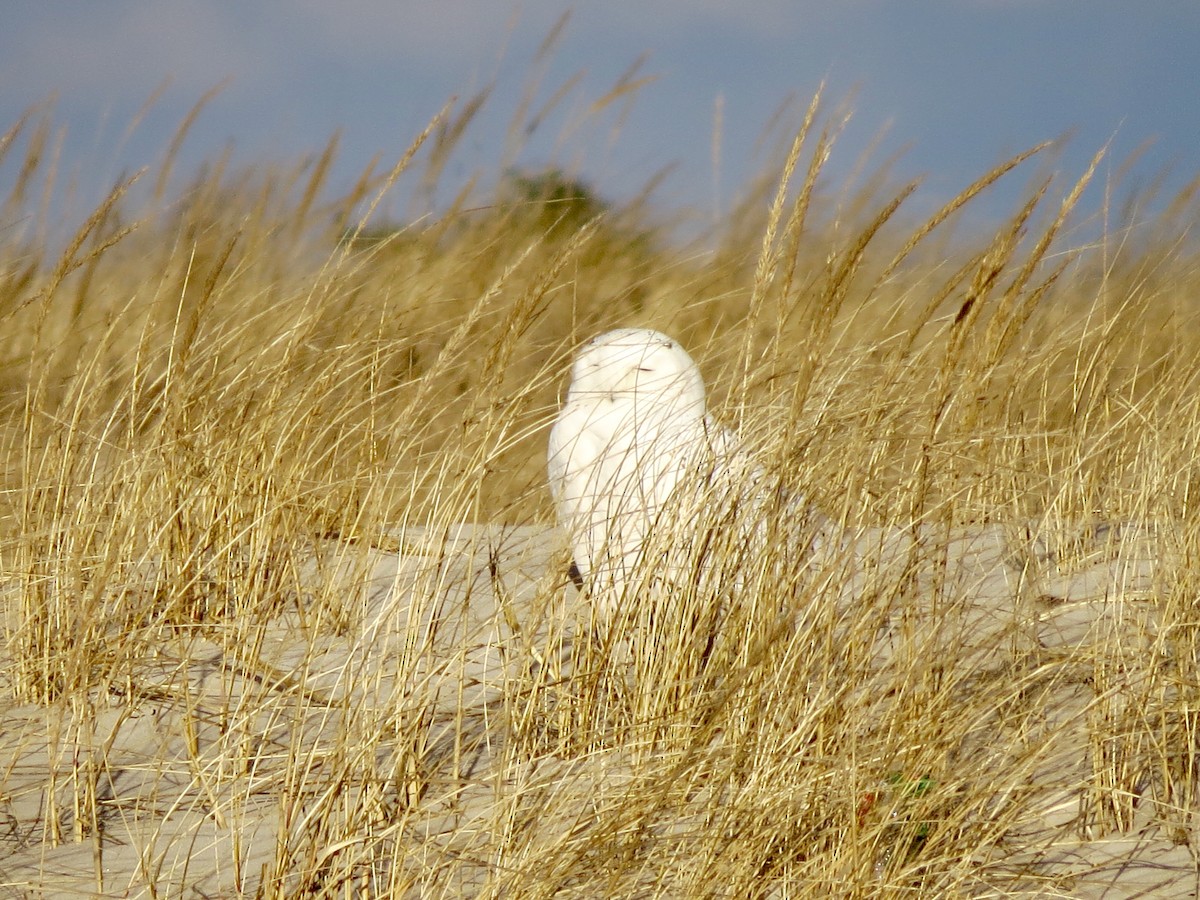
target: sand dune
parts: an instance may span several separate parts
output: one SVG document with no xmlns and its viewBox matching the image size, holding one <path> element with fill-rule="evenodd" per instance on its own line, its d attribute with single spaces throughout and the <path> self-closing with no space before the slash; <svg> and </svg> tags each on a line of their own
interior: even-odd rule
<svg viewBox="0 0 1200 900">
<path fill-rule="evenodd" d="M 275 617 L 257 647 L 226 647 L 212 637 L 179 635 L 122 689 L 47 708 L 8 708 L 0 717 L 0 896 L 251 896 L 264 880 L 293 893 L 307 886 L 289 882 L 285 860 L 305 847 L 322 854 L 311 817 L 359 818 L 377 843 L 362 848 L 363 858 L 403 862 L 361 869 L 362 886 L 420 895 L 520 894 L 530 885 L 569 884 L 568 862 L 524 858 L 522 849 L 584 827 L 591 811 L 639 790 L 630 756 L 618 745 L 575 756 L 526 755 L 514 738 L 527 707 L 512 686 L 567 681 L 588 633 L 580 596 L 566 579 L 560 538 L 553 529 L 461 526 L 437 531 L 411 529 L 400 535 L 401 553 L 371 551 L 355 564 L 336 543 L 318 547 L 307 576 L 346 584 L 347 625 L 341 630 L 304 621 L 302 603 Z M 992 526 L 934 532 L 864 531 L 849 542 L 854 578 L 830 599 L 841 616 L 868 602 L 879 621 L 870 664 L 886 669 L 899 655 L 927 654 L 933 666 L 948 646 L 960 648 L 954 676 L 962 693 L 1023 671 L 1026 685 L 1043 685 L 1044 733 L 1028 736 L 1029 776 L 1019 808 L 975 861 L 970 891 L 977 896 L 1196 897 L 1198 871 L 1184 832 L 1188 820 L 1150 777 L 1131 784 L 1123 823 L 1102 829 L 1086 813 L 1091 774 L 1088 716 L 1122 714 L 1123 690 L 1076 671 L 1089 646 L 1103 645 L 1117 673 L 1121 654 L 1163 653 L 1155 596 L 1169 541 L 1153 526 L 1114 525 L 1061 530 Z M 988 726 L 998 739 L 961 747 L 963 779 L 986 784 L 990 759 L 1012 751 L 1001 723 Z M 525 831 L 518 842 L 494 829 L 519 807 Z M 907 571 L 917 586 L 900 597 L 880 590 Z M 97 822 L 75 800 L 83 783 L 95 791 Z M 346 741 L 346 733 L 378 736 L 375 741 Z M 336 799 L 322 792 L 330 783 L 342 786 Z"/>
</svg>

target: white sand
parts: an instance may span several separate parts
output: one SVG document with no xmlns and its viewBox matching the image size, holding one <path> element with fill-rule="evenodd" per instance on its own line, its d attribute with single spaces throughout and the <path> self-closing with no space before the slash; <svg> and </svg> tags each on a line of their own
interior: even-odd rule
<svg viewBox="0 0 1200 900">
<path fill-rule="evenodd" d="M 294 610 L 280 616 L 255 653 L 234 654 L 200 638 L 162 648 L 153 676 L 141 674 L 137 696 L 94 696 L 92 708 L 9 708 L 0 718 L 0 897 L 129 896 L 232 896 L 253 890 L 274 869 L 291 747 L 312 763 L 294 814 L 384 816 L 413 862 L 412 895 L 462 896 L 503 881 L 504 869 L 537 862 L 503 859 L 503 840 L 488 830 L 495 803 L 543 801 L 564 789 L 600 805 L 626 791 L 629 772 L 618 753 L 520 763 L 504 757 L 515 704 L 505 687 L 529 667 L 568 678 L 576 609 L 534 609 L 540 579 L 561 580 L 563 604 L 579 602 L 561 567 L 565 556 L 552 529 L 460 527 L 442 534 L 408 530 L 403 555 L 372 552 L 369 573 L 342 564 L 340 577 L 364 587 L 347 593 L 358 628 L 342 635 L 305 628 Z M 836 602 L 853 604 L 892 568 L 917 560 L 920 607 L 881 610 L 877 662 L 914 651 L 913 634 L 942 646 L 948 634 L 984 678 L 1015 665 L 1050 665 L 1118 632 L 1138 637 L 1128 653 L 1147 652 L 1158 627 L 1152 597 L 1159 559 L 1170 550 L 1151 528 L 1092 528 L 1054 539 L 1019 528 L 986 527 L 939 534 L 865 533 L 855 545 L 855 581 Z M 1083 727 L 1095 705 L 1120 701 L 1084 682 L 1059 684 L 1045 727 L 1056 734 L 1031 775 L 1023 814 L 979 860 L 978 896 L 1196 897 L 1197 863 L 1153 784 L 1138 785 L 1126 827 L 1101 833 L 1082 817 L 1092 752 Z M 396 720 L 397 702 L 423 715 L 422 795 L 405 797 L 404 754 L 383 738 L 365 760 L 322 756 L 348 728 L 367 733 Z M 360 810 L 325 810 L 317 786 L 340 770 L 361 780 Z M 103 818 L 99 830 L 78 821 L 70 799 L 92 777 Z M 547 834 L 564 833 L 575 825 L 559 804 L 535 825 Z M 247 755 L 258 759 L 251 772 L 236 765 Z"/>
</svg>

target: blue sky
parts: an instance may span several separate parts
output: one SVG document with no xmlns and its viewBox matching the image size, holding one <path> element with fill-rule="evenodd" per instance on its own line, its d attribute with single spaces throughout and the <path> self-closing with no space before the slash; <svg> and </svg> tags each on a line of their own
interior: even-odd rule
<svg viewBox="0 0 1200 900">
<path fill-rule="evenodd" d="M 63 164 L 90 201 L 121 173 L 158 160 L 186 112 L 207 89 L 225 85 L 197 122 L 182 155 L 184 172 L 231 145 L 240 163 L 311 154 L 339 127 L 344 137 L 336 178 L 346 186 L 375 154 L 393 162 L 449 97 L 467 98 L 494 80 L 495 91 L 445 178 L 452 191 L 476 171 L 494 176 L 505 161 L 505 133 L 531 76 L 541 70 L 541 101 L 577 72 L 581 79 L 558 110 L 535 130 L 517 164 L 530 168 L 552 163 L 577 171 L 612 199 L 631 197 L 657 171 L 675 165 L 655 196 L 664 209 L 691 208 L 704 218 L 725 207 L 765 162 L 760 137 L 782 105 L 773 135 L 780 139 L 795 129 L 812 94 L 824 80 L 830 109 L 846 103 L 855 113 L 829 169 L 834 179 L 849 178 L 860 153 L 882 134 L 877 160 L 901 150 L 897 174 L 926 178 L 919 204 L 944 200 L 1002 158 L 1045 139 L 1072 136 L 1053 164 L 1067 175 L 1080 174 L 1093 152 L 1113 138 L 1111 173 L 1133 149 L 1148 145 L 1132 176 L 1142 184 L 1169 169 L 1168 186 L 1179 186 L 1200 172 L 1200 5 L 1194 0 L 776 0 L 643 0 L 637 3 L 560 3 L 547 0 L 292 0 L 49 0 L 8 5 L 0 35 L 0 130 L 32 104 L 53 99 L 54 121 L 67 129 Z M 616 104 L 589 118 L 587 108 L 644 54 L 638 76 L 653 77 L 628 104 Z M 555 54 L 539 68 L 537 46 L 566 10 L 573 10 Z M 723 107 L 722 162 L 715 178 L 711 136 L 718 97 Z M 127 130 L 139 107 L 169 78 L 167 89 L 131 135 Z M 0 169 L 0 180 L 14 176 L 12 163 Z"/>
</svg>

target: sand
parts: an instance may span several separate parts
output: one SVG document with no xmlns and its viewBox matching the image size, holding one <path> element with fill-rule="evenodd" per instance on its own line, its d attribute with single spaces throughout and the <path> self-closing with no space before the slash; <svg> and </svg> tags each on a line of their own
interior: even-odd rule
<svg viewBox="0 0 1200 900">
<path fill-rule="evenodd" d="M 552 528 L 460 526 L 436 532 L 412 528 L 398 535 L 399 553 L 323 544 L 305 577 L 346 584 L 345 622 L 306 622 L 302 603 L 280 613 L 253 646 L 230 647 L 209 635 L 176 635 L 129 684 L 70 703 L 4 709 L 0 723 L 0 897 L 251 897 L 265 883 L 290 894 L 314 887 L 288 880 L 288 858 L 346 849 L 322 844 L 316 816 L 381 836 L 377 845 L 357 848 L 363 858 L 402 859 L 387 872 L 362 864 L 359 885 L 321 885 L 330 890 L 385 889 L 417 896 L 521 895 L 522 884 L 569 884 L 570 873 L 522 856 L 536 842 L 528 832 L 517 842 L 495 832 L 497 806 L 519 803 L 546 811 L 526 818 L 529 829 L 553 836 L 584 826 L 590 811 L 637 789 L 621 751 L 521 759 L 511 738 L 524 709 L 509 688 L 535 671 L 548 680 L 570 678 L 574 647 L 587 638 L 586 613 L 566 578 L 561 539 Z M 894 568 L 918 559 L 919 605 L 881 610 L 875 665 L 914 651 L 914 634 L 957 645 L 980 679 L 1007 677 L 1013 666 L 1053 667 L 1128 634 L 1128 654 L 1155 652 L 1159 624 L 1155 602 L 1167 541 L 1153 526 L 1107 525 L 1055 530 L 993 526 L 920 533 L 866 531 L 852 540 L 855 577 L 832 601 L 846 609 Z M 1131 784 L 1123 821 L 1100 828 L 1085 812 L 1092 769 L 1084 723 L 1101 706 L 1110 715 L 1123 696 L 1082 679 L 1051 679 L 1042 749 L 1034 755 L 1022 810 L 972 864 L 979 874 L 966 890 L 976 896 L 1195 897 L 1200 885 L 1190 815 L 1171 815 L 1152 778 Z M 320 789 L 331 782 L 355 786 L 333 798 Z M 575 805 L 550 802 L 564 793 L 586 799 Z M 549 608 L 536 608 L 537 597 L 557 598 Z"/>
</svg>

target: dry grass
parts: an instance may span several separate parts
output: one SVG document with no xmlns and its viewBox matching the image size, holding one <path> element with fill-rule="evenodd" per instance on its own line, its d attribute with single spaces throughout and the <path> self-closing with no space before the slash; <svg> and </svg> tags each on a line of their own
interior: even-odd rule
<svg viewBox="0 0 1200 900">
<path fill-rule="evenodd" d="M 15 848 L 41 847 L 41 874 L 18 876 L 0 854 L 7 889 L 54 884 L 53 848 L 83 846 L 93 859 L 89 891 L 176 897 L 200 862 L 165 852 L 171 828 L 229 848 L 221 876 L 250 896 L 350 896 L 356 891 L 433 896 L 935 896 L 1071 892 L 1021 856 L 1051 794 L 1074 803 L 1058 834 L 1125 834 L 1140 815 L 1192 842 L 1198 778 L 1197 443 L 1200 430 L 1195 203 L 1185 195 L 1153 222 L 1108 233 L 1098 247 L 1073 253 L 1063 236 L 1083 184 L 1040 183 L 992 236 L 945 238 L 960 209 L 1026 159 L 997 167 L 926 223 L 904 219 L 911 186 L 832 200 L 820 174 L 835 135 L 815 104 L 783 164 L 722 227 L 712 250 L 679 249 L 646 225 L 643 213 L 522 191 L 477 208 L 468 187 L 444 214 L 387 234 L 359 230 L 362 211 L 397 179 L 436 178 L 475 110 L 440 118 L 395 169 L 331 200 L 327 179 L 334 146 L 294 169 L 208 170 L 177 195 L 166 195 L 169 154 L 142 209 L 121 184 L 62 247 L 48 242 L 31 203 L 54 177 L 44 158 L 46 126 L 22 121 L 0 144 L 15 178 L 0 230 L 0 544 L 5 628 L 0 671 L 8 766 L 1 794 Z M 515 588 L 494 545 L 473 545 L 508 636 L 499 671 L 441 604 L 463 576 L 444 537 L 456 522 L 545 526 L 551 517 L 543 472 L 545 434 L 573 347 L 606 327 L 645 324 L 676 335 L 701 363 L 722 419 L 758 436 L 770 472 L 813 497 L 849 535 L 843 551 L 801 571 L 775 541 L 747 553 L 722 515 L 681 526 L 674 544 L 704 576 L 645 591 L 621 635 L 588 629 L 560 555 L 547 550 Z M 1044 572 L 1067 575 L 1126 547 L 1097 523 L 1136 523 L 1153 547 L 1148 587 L 1112 592 L 1087 639 L 1052 644 L 1034 626 L 1059 614 Z M 1004 628 L 976 628 L 970 599 L 982 589 L 956 562 L 965 534 L 1003 534 L 1028 556 L 1002 560 L 1015 586 L 998 604 Z M 422 563 L 384 584 L 405 606 L 379 618 L 379 569 L 395 549 Z M 141 857 L 114 885 L 118 822 Z M 147 748 L 141 765 L 113 762 L 127 742 Z"/>
</svg>

